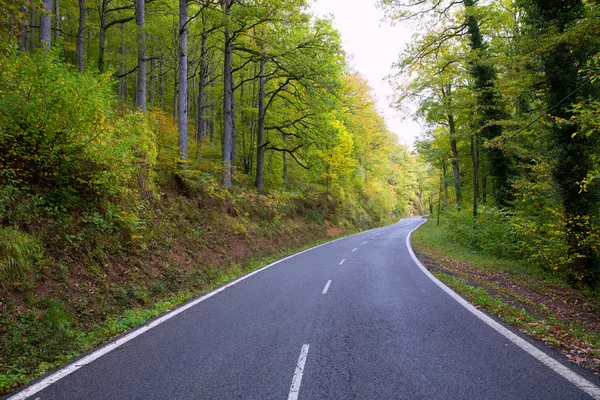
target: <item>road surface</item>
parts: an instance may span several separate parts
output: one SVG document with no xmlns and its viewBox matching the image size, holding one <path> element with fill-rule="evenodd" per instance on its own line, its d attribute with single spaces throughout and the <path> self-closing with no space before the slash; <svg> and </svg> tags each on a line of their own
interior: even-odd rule
<svg viewBox="0 0 600 400">
<path fill-rule="evenodd" d="M 51 376 L 12 397 L 46 400 L 153 399 L 342 399 L 373 400 L 390 399 L 562 399 L 568 400 L 598 398 L 598 378 L 569 365 L 565 378 L 484 322 L 443 290 L 414 263 L 406 244 L 409 233 L 424 220 L 418 217 L 403 220 L 396 224 L 331 242 L 286 259 L 201 300 L 130 339 L 126 337 L 103 351 L 74 362 L 58 376 Z M 580 377 L 587 386 L 587 394 L 577 383 Z"/>
</svg>

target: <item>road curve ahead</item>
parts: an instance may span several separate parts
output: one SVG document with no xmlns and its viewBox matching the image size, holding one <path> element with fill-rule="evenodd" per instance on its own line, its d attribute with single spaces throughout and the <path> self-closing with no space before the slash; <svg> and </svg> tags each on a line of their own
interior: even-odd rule
<svg viewBox="0 0 600 400">
<path fill-rule="evenodd" d="M 44 400 L 155 399 L 289 399 L 375 399 L 600 399 L 597 378 L 584 371 L 567 368 L 550 358 L 565 373 L 549 367 L 484 322 L 443 290 L 415 264 L 407 247 L 407 235 L 424 220 L 410 217 L 396 224 L 334 241 L 286 259 L 200 300 L 172 314 L 77 361 L 9 398 L 15 400 L 28 398 Z"/>
</svg>

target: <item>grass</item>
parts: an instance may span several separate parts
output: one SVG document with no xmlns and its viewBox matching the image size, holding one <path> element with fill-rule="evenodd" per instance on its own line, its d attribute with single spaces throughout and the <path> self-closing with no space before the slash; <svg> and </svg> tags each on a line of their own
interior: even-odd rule
<svg viewBox="0 0 600 400">
<path fill-rule="evenodd" d="M 483 254 L 461 245 L 449 235 L 443 226 L 439 227 L 429 221 L 412 234 L 413 246 L 424 264 L 442 281 L 476 305 L 532 337 L 560 350 L 569 360 L 600 374 L 600 329 L 597 319 L 600 303 L 597 295 L 571 287 L 560 277 L 513 259 L 506 259 Z"/>
</svg>

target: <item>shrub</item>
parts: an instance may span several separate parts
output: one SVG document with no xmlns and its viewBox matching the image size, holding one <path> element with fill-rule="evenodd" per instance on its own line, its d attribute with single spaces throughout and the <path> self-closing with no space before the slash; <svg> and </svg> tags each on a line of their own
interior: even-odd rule
<svg viewBox="0 0 600 400">
<path fill-rule="evenodd" d="M 106 122 L 110 115 L 110 87 L 107 76 L 74 74 L 63 64 L 50 55 L 41 53 L 32 55 L 1 54 L 0 60 L 0 168 L 13 174 L 12 182 L 20 182 L 22 188 L 35 192 L 41 192 L 49 205 L 65 206 L 76 203 L 83 204 L 96 201 L 107 181 L 99 178 L 108 166 L 104 161 L 111 148 L 108 142 L 110 134 Z M 4 185 L 6 175 L 0 183 Z"/>
</svg>

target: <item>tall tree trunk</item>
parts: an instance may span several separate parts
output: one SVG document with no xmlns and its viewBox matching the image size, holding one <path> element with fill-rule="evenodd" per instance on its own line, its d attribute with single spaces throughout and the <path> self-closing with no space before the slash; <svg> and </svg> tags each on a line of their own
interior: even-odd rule
<svg viewBox="0 0 600 400">
<path fill-rule="evenodd" d="M 158 90 L 159 100 L 159 104 L 161 109 L 164 110 L 164 84 L 163 63 L 163 58 L 162 53 L 159 58 L 159 83 Z"/>
<path fill-rule="evenodd" d="M 51 26 L 52 4 L 52 0 L 43 0 L 43 9 L 40 18 L 40 46 L 43 48 L 50 49 L 51 45 Z"/>
<path fill-rule="evenodd" d="M 223 185 L 227 188 L 231 188 L 232 184 L 231 179 L 231 146 L 233 125 L 232 108 L 232 99 L 233 95 L 232 88 L 232 67 L 233 45 L 229 25 L 231 17 L 231 10 L 232 0 L 221 0 L 227 17 L 226 26 L 224 32 L 225 47 L 224 52 L 223 77 L 224 99 L 223 111 L 224 115 L 223 127 L 222 156 L 223 171 L 222 176 Z"/>
<path fill-rule="evenodd" d="M 76 50 L 78 70 L 81 73 L 83 73 L 85 64 L 84 65 L 85 42 L 85 18 L 86 4 L 86 0 L 78 0 L 79 8 L 79 16 L 77 36 L 76 43 Z"/>
<path fill-rule="evenodd" d="M 150 107 L 154 107 L 155 106 L 155 102 L 156 80 L 156 58 L 152 57 L 150 61 L 149 87 L 149 101 Z"/>
<path fill-rule="evenodd" d="M 236 171 L 237 159 L 237 123 L 235 109 L 236 100 L 235 97 L 235 78 L 232 73 L 231 80 L 231 90 L 232 94 L 231 101 L 231 122 L 232 126 L 231 143 L 231 169 L 233 175 Z"/>
<path fill-rule="evenodd" d="M 197 107 L 197 120 L 196 122 L 197 140 L 199 144 L 206 135 L 206 124 L 204 116 L 205 114 L 205 96 L 208 68 L 206 43 L 207 39 L 207 34 L 205 26 L 205 18 L 203 13 L 202 16 L 202 20 L 203 30 L 201 38 L 200 64 L 199 77 L 199 83 Z"/>
<path fill-rule="evenodd" d="M 255 185 L 260 195 L 263 191 L 264 165 L 265 146 L 264 142 L 265 112 L 266 114 L 265 105 L 265 66 L 266 62 L 264 58 L 260 60 L 258 107 L 257 138 L 257 149 L 256 172 L 256 178 Z"/>
<path fill-rule="evenodd" d="M 478 212 L 478 201 L 479 193 L 478 158 L 478 142 L 476 134 L 471 134 L 471 155 L 473 170 L 473 216 L 477 218 Z"/>
<path fill-rule="evenodd" d="M 444 195 L 444 206 L 447 207 L 448 205 L 449 198 L 448 191 L 448 183 L 446 178 L 447 174 L 447 166 L 446 159 L 442 156 L 441 162 L 442 166 L 442 170 Z"/>
<path fill-rule="evenodd" d="M 21 23 L 19 28 L 18 41 L 18 49 L 22 52 L 27 51 L 28 47 L 28 8 L 23 5 L 19 8 L 22 14 L 22 18 Z"/>
<path fill-rule="evenodd" d="M 286 152 L 282 152 L 283 172 L 283 182 L 284 188 L 287 188 L 288 172 L 287 154 Z M 285 144 L 286 140 L 286 135 L 282 133 L 282 140 L 284 144 Z M 284 146 L 285 149 L 285 145 Z"/>
<path fill-rule="evenodd" d="M 54 43 L 58 43 L 60 35 L 60 23 L 59 4 L 59 0 L 54 0 L 53 3 L 54 9 L 53 7 L 54 27 Z"/>
<path fill-rule="evenodd" d="M 145 0 L 135 0 L 135 12 L 136 24 L 138 27 L 138 58 L 137 81 L 136 107 L 140 108 L 143 113 L 145 113 L 147 108 L 146 92 L 147 88 L 147 78 L 146 53 L 145 13 Z"/>
<path fill-rule="evenodd" d="M 188 138 L 187 134 L 188 122 L 188 53 L 188 13 L 187 0 L 179 0 L 179 101 L 178 114 L 179 136 L 179 153 L 182 164 L 182 169 L 185 171 L 188 157 Z"/>
<path fill-rule="evenodd" d="M 462 194 L 460 178 L 459 161 L 459 156 L 457 148 L 456 136 L 456 132 L 454 116 L 455 115 L 449 114 L 448 119 L 452 157 L 453 178 L 458 209 L 461 209 L 462 201 Z"/>
<path fill-rule="evenodd" d="M 37 25 L 35 8 L 32 6 L 29 10 L 29 37 L 28 44 L 30 53 L 31 51 L 32 53 L 35 48 L 35 41 L 36 40 L 35 33 L 35 29 L 37 29 L 33 27 Z"/>
<path fill-rule="evenodd" d="M 122 23 L 121 28 L 121 39 L 119 49 L 120 60 L 119 63 L 120 67 L 119 68 L 119 73 L 118 96 L 117 96 L 120 101 L 122 110 L 125 106 L 125 43 L 124 30 L 124 26 Z"/>
<path fill-rule="evenodd" d="M 107 11 L 108 0 L 102 0 L 100 12 L 99 42 L 98 51 L 98 69 L 100 73 L 105 73 L 105 62 L 104 58 L 105 56 L 106 34 L 106 25 Z"/>
<path fill-rule="evenodd" d="M 487 54 L 485 41 L 481 32 L 477 12 L 473 11 L 477 0 L 463 0 L 467 16 L 466 22 L 470 40 L 469 44 L 474 57 L 470 63 L 470 74 L 473 78 L 476 89 L 478 108 L 481 116 L 478 122 L 479 136 L 487 140 L 491 140 L 502 135 L 503 128 L 498 122 L 508 117 L 502 106 L 500 97 L 496 85 L 496 71 L 492 62 Z M 498 206 L 509 207 L 512 196 L 509 186 L 511 171 L 510 159 L 505 155 L 501 149 L 495 149 L 487 153 L 490 174 L 493 179 L 493 196 Z"/>
</svg>

